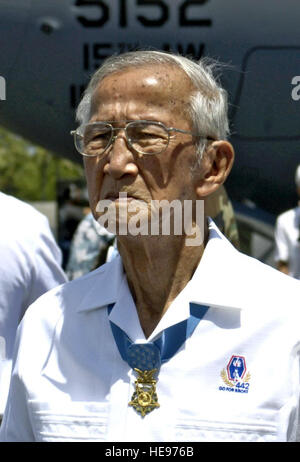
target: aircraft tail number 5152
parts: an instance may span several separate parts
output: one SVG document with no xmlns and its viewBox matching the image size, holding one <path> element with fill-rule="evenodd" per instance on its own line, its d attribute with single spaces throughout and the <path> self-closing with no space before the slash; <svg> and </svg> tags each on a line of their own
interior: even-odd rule
<svg viewBox="0 0 300 462">
<path fill-rule="evenodd" d="M 170 8 L 177 8 L 177 25 L 183 27 L 189 27 L 193 26 L 202 27 L 212 27 L 212 18 L 201 17 L 201 7 L 211 0 L 185 0 L 179 3 L 174 1 L 168 2 L 161 0 L 134 0 L 134 4 L 129 0 L 118 0 L 117 14 L 118 26 L 124 28 L 130 26 L 128 16 L 129 8 L 134 7 L 136 21 L 145 27 L 159 27 L 163 26 L 170 20 Z M 76 0 L 74 4 L 76 13 L 76 18 L 82 26 L 89 28 L 94 28 L 101 27 L 111 20 L 111 5 L 109 1 L 97 0 Z M 93 10 L 93 15 L 89 14 L 89 7 Z M 94 16 L 95 9 L 99 10 L 96 16 Z M 78 10 L 82 7 L 82 11 Z"/>
</svg>

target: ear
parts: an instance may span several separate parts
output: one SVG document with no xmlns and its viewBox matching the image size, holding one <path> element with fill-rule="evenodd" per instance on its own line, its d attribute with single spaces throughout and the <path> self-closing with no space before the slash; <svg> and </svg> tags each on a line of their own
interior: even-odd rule
<svg viewBox="0 0 300 462">
<path fill-rule="evenodd" d="M 223 184 L 227 178 L 233 165 L 234 159 L 234 150 L 232 145 L 226 141 L 220 140 L 212 143 L 204 154 L 201 164 L 200 170 L 196 186 L 196 193 L 198 198 L 203 198 L 211 194 L 219 188 L 219 186 Z"/>
</svg>

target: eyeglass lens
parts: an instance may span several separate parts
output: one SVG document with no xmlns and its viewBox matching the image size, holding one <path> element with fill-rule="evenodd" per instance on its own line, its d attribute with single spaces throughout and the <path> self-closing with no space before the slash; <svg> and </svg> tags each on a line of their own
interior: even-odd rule
<svg viewBox="0 0 300 462">
<path fill-rule="evenodd" d="M 162 125 L 149 122 L 144 122 L 139 121 L 128 123 L 125 130 L 125 134 L 128 142 L 135 151 L 145 154 L 153 154 L 161 152 L 166 149 L 169 141 L 169 133 Z M 120 128 L 113 128 L 111 125 L 103 123 L 96 123 L 92 124 L 88 124 L 83 127 L 82 134 L 77 137 L 77 146 L 79 151 L 89 156 L 101 155 L 107 148 Z"/>
</svg>

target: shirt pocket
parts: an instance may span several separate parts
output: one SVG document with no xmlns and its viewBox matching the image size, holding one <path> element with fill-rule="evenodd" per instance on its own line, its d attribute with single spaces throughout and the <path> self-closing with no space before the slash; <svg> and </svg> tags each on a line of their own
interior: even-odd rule
<svg viewBox="0 0 300 462">
<path fill-rule="evenodd" d="M 254 423 L 214 421 L 194 419 L 179 419 L 175 428 L 176 436 L 176 441 L 189 442 L 272 442 L 277 441 L 277 427 L 269 422 L 263 423 Z"/>
<path fill-rule="evenodd" d="M 43 402 L 31 400 L 29 406 L 32 423 L 36 441 L 54 442 L 55 441 L 105 441 L 107 432 L 108 408 L 108 403 L 79 402 L 65 403 L 58 403 L 54 405 L 48 402 Z"/>
</svg>

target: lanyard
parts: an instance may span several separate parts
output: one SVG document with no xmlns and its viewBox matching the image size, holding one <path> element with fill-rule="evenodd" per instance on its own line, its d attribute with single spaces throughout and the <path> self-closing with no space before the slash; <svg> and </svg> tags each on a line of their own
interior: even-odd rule
<svg viewBox="0 0 300 462">
<path fill-rule="evenodd" d="M 134 343 L 123 330 L 111 321 L 110 324 L 115 341 L 122 359 L 128 363 L 133 369 L 136 368 L 147 370 L 156 368 L 158 371 L 160 366 L 174 356 L 187 339 L 191 336 L 199 322 L 205 315 L 209 307 L 204 305 L 200 305 L 189 302 L 190 314 L 189 318 L 181 322 L 167 328 L 163 331 L 160 337 L 153 342 L 139 343 Z M 108 305 L 108 313 L 109 315 L 115 304 Z"/>
</svg>

